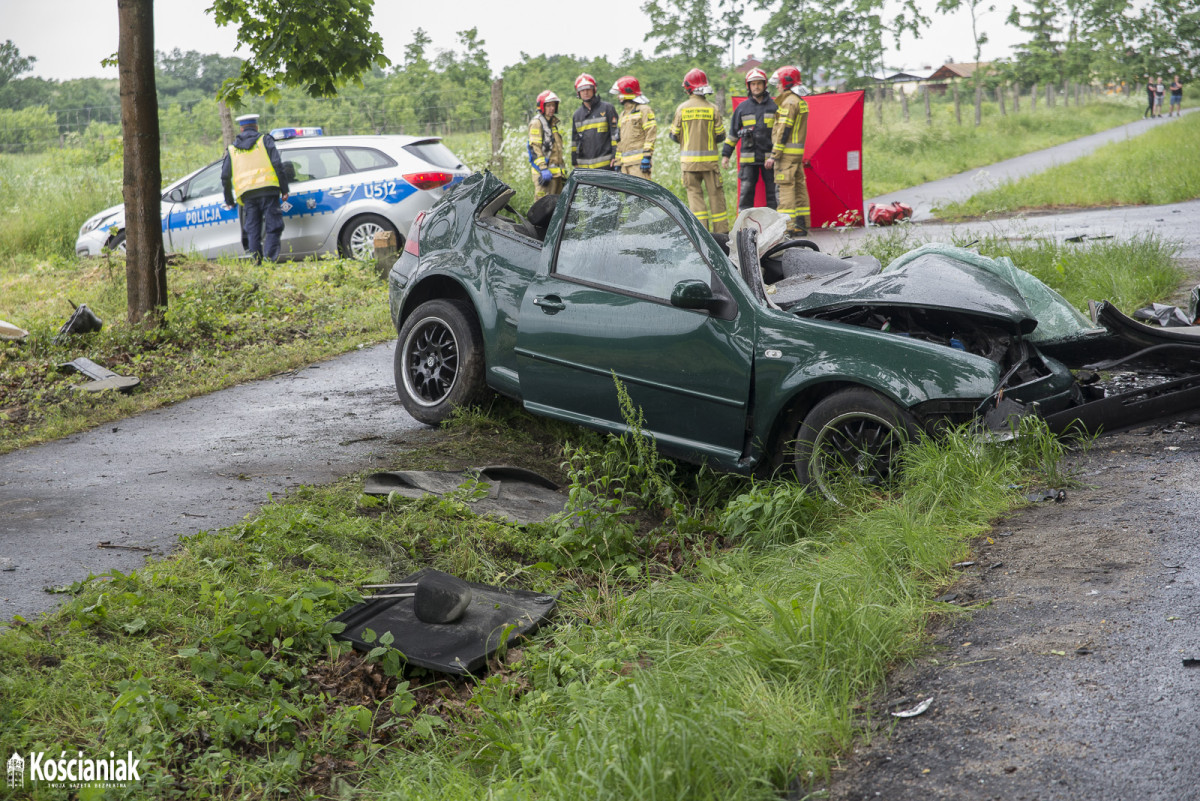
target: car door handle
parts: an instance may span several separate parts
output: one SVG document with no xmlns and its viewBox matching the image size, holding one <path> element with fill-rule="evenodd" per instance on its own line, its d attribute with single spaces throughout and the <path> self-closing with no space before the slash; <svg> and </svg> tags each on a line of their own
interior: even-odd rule
<svg viewBox="0 0 1200 801">
<path fill-rule="evenodd" d="M 338 188 L 329 191 L 328 194 L 335 197 L 339 197 L 346 194 L 352 190 L 349 188 Z"/>
<path fill-rule="evenodd" d="M 543 297 L 535 297 L 533 304 L 540 307 L 546 314 L 553 314 L 565 310 L 566 306 L 557 295 L 548 295 Z"/>
</svg>

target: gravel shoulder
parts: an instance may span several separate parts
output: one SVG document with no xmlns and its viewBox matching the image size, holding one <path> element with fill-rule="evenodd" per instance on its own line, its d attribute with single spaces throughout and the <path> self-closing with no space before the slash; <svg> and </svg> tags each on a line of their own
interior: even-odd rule
<svg viewBox="0 0 1200 801">
<path fill-rule="evenodd" d="M 966 619 L 949 616 L 934 624 L 932 653 L 896 671 L 874 713 L 874 737 L 856 748 L 831 783 L 829 798 L 847 801 L 862 799 L 1064 799 L 1109 798 L 1173 800 L 1198 797 L 1200 740 L 1200 669 L 1184 661 L 1200 657 L 1200 496 L 1200 414 L 1107 436 L 1069 459 L 1083 488 L 1067 489 L 1065 501 L 1034 504 L 998 522 L 992 534 L 980 538 L 960 581 L 947 591 L 952 603 L 974 610 Z M 899 720 L 889 713 L 909 708 L 927 697 L 934 701 L 923 715 Z"/>
</svg>

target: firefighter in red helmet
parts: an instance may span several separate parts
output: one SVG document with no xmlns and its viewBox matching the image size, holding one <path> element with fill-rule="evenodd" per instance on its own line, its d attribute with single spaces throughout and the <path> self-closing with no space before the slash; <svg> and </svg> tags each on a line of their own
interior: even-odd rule
<svg viewBox="0 0 1200 801">
<path fill-rule="evenodd" d="M 692 69 L 684 76 L 683 87 L 690 97 L 676 108 L 670 132 L 671 138 L 681 144 L 680 155 L 683 183 L 687 193 L 688 206 L 702 223 L 711 231 L 717 233 L 728 233 L 729 223 L 721 178 L 718 147 L 726 137 L 720 109 L 704 98 L 713 91 L 704 72 L 699 69 Z M 705 193 L 708 199 L 706 208 Z"/>
<path fill-rule="evenodd" d="M 602 169 L 613 168 L 616 163 L 616 150 L 619 139 L 619 127 L 618 116 L 613 105 L 597 97 L 595 78 L 584 72 L 575 80 L 575 90 L 583 105 L 573 113 L 571 158 L 572 166 L 581 169 Z"/>
<path fill-rule="evenodd" d="M 778 211 L 789 216 L 788 234 L 794 236 L 807 236 L 810 210 L 804 167 L 804 151 L 807 128 L 808 105 L 802 97 L 806 90 L 802 87 L 800 70 L 793 66 L 785 66 L 776 70 L 769 82 L 781 90 L 776 100 L 778 110 L 772 136 L 773 146 L 771 156 L 763 166 L 774 169 L 778 198 Z"/>
<path fill-rule="evenodd" d="M 528 151 L 535 188 L 535 200 L 549 194 L 559 194 L 562 190 L 566 174 L 563 139 L 558 124 L 557 112 L 559 105 L 559 98 L 554 92 L 547 90 L 539 94 L 537 100 L 537 113 L 530 123 L 528 134 Z"/>
<path fill-rule="evenodd" d="M 616 81 L 610 91 L 621 99 L 622 107 L 619 117 L 619 140 L 617 152 L 617 165 L 623 173 L 649 178 L 651 174 L 653 150 L 657 134 L 657 123 L 647 98 L 643 95 L 638 80 L 632 76 L 623 76 Z"/>
<path fill-rule="evenodd" d="M 776 119 L 777 105 L 767 92 L 767 75 L 762 69 L 754 68 L 747 72 L 745 78 L 748 96 L 734 111 L 722 152 L 722 167 L 729 168 L 729 160 L 739 139 L 741 143 L 738 168 L 741 190 L 738 203 L 738 212 L 754 206 L 755 194 L 759 179 L 764 183 L 766 206 L 773 209 L 778 207 L 774 171 L 763 163 L 772 155 L 772 133 Z"/>
</svg>

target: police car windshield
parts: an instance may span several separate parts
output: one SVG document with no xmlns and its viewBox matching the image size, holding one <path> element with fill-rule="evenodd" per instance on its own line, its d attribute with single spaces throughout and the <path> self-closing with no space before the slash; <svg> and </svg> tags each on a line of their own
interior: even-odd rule
<svg viewBox="0 0 1200 801">
<path fill-rule="evenodd" d="M 439 141 L 422 141 L 405 146 L 404 150 L 418 157 L 435 166 L 447 169 L 456 169 L 462 167 L 462 163 L 448 148 Z"/>
</svg>

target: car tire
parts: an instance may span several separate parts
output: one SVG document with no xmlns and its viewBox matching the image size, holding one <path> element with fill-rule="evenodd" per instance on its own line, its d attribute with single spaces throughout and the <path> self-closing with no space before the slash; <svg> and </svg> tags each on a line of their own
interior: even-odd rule
<svg viewBox="0 0 1200 801">
<path fill-rule="evenodd" d="M 796 430 L 791 449 L 795 473 L 800 482 L 814 487 L 830 500 L 838 503 L 837 488 L 843 479 L 874 487 L 884 487 L 895 477 L 896 457 L 901 446 L 919 435 L 921 429 L 915 417 L 878 393 L 861 387 L 837 391 L 817 403 L 805 416 Z"/>
<path fill-rule="evenodd" d="M 126 231 L 122 230 L 108 241 L 104 246 L 104 251 L 111 252 L 126 253 Z"/>
<path fill-rule="evenodd" d="M 354 218 L 343 228 L 339 237 L 339 252 L 342 257 L 366 261 L 374 258 L 374 237 L 377 232 L 391 231 L 399 243 L 399 232 L 391 222 L 382 216 L 374 214 L 365 214 Z"/>
<path fill-rule="evenodd" d="M 478 404 L 487 396 L 481 328 L 472 310 L 464 301 L 439 299 L 425 302 L 410 315 L 400 329 L 394 359 L 395 383 L 400 400 L 411 416 L 423 423 L 436 425 L 450 418 L 455 408 Z"/>
</svg>

